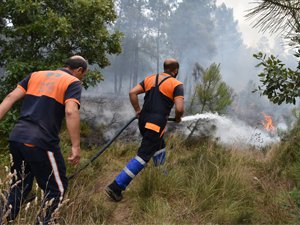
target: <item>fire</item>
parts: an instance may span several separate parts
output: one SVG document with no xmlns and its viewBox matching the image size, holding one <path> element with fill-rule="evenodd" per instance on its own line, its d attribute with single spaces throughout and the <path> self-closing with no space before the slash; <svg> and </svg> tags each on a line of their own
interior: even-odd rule
<svg viewBox="0 0 300 225">
<path fill-rule="evenodd" d="M 261 121 L 262 124 L 267 131 L 271 132 L 275 132 L 275 126 L 273 124 L 272 118 L 271 116 L 266 114 L 267 113 L 262 112 L 263 117 L 264 115 L 265 121 Z"/>
</svg>

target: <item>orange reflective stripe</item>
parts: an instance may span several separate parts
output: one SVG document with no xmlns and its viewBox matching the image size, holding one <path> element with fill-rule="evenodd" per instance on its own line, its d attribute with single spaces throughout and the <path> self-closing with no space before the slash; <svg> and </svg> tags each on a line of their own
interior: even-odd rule
<svg viewBox="0 0 300 225">
<path fill-rule="evenodd" d="M 173 99 L 179 98 L 184 99 L 184 96 L 177 96 Z"/>
<path fill-rule="evenodd" d="M 160 138 L 161 138 L 165 132 L 166 130 L 166 129 L 165 127 L 160 136 Z"/>
<path fill-rule="evenodd" d="M 30 147 L 35 147 L 35 145 L 26 143 L 24 143 L 25 146 Z"/>
<path fill-rule="evenodd" d="M 17 85 L 17 89 L 18 88 L 25 93 L 26 93 L 26 91 L 21 85 Z"/>
<path fill-rule="evenodd" d="M 71 99 L 67 99 L 65 102 L 65 104 L 70 101 L 76 102 L 79 106 L 80 104 L 80 103 L 77 99 L 73 98 L 69 98 Z"/>
<path fill-rule="evenodd" d="M 149 122 L 147 122 L 145 126 L 145 128 L 152 130 L 158 133 L 160 132 L 160 126 L 157 125 Z"/>
</svg>

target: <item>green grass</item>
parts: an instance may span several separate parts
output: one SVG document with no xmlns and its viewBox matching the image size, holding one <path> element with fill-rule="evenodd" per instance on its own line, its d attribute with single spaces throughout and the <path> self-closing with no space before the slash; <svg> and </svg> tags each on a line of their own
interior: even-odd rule
<svg viewBox="0 0 300 225">
<path fill-rule="evenodd" d="M 300 157 L 296 143 L 298 132 L 290 134 L 294 141 L 271 146 L 262 151 L 250 149 L 241 149 L 236 146 L 231 148 L 226 148 L 206 139 L 185 141 L 183 137 L 176 134 L 167 137 L 167 163 L 161 167 L 154 167 L 152 162 L 134 179 L 124 194 L 124 199 L 119 203 L 110 202 L 104 194 L 103 190 L 115 177 L 132 157 L 136 155 L 139 143 L 126 143 L 118 140 L 91 165 L 83 171 L 74 179 L 70 181 L 69 188 L 65 198 L 70 200 L 60 211 L 60 224 L 296 224 L 300 222 L 300 192 L 298 186 L 300 174 Z M 89 146 L 82 150 L 81 164 L 86 163 L 101 147 Z M 70 150 L 70 142 L 65 131 L 62 135 L 62 151 L 66 158 Z M 25 215 L 24 208 L 19 218 L 26 218 L 28 224 L 33 224 L 36 209 L 32 209 L 32 216 Z M 77 169 L 68 165 L 67 169 L 69 175 Z M 88 128 L 84 127 L 85 133 L 88 134 Z M 27 222 L 19 219 L 23 223 Z"/>
</svg>

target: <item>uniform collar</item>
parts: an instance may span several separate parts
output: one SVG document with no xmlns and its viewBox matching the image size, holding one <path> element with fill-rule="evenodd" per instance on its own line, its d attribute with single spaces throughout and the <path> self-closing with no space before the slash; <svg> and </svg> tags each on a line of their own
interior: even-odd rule
<svg viewBox="0 0 300 225">
<path fill-rule="evenodd" d="M 60 70 L 67 73 L 71 75 L 73 75 L 71 71 L 65 68 L 60 68 L 57 70 Z"/>
</svg>

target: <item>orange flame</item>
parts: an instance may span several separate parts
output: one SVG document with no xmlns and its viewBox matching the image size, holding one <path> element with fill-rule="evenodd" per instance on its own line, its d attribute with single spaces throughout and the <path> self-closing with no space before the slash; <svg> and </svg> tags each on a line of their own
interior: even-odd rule
<svg viewBox="0 0 300 225">
<path fill-rule="evenodd" d="M 262 113 L 263 117 L 264 115 L 265 121 L 261 121 L 262 124 L 266 130 L 270 132 L 274 132 L 275 130 L 275 126 L 273 124 L 272 118 L 271 116 L 266 114 L 263 112 Z"/>
</svg>

